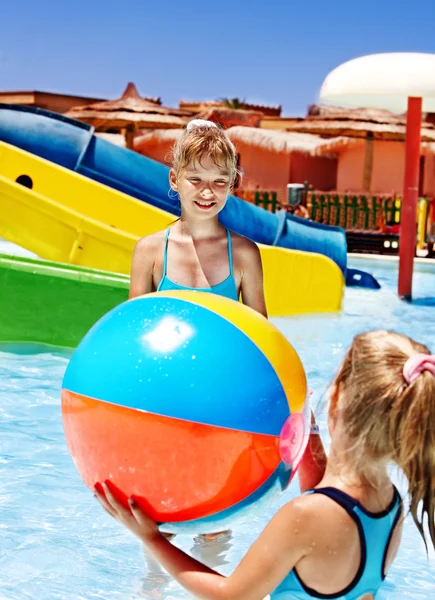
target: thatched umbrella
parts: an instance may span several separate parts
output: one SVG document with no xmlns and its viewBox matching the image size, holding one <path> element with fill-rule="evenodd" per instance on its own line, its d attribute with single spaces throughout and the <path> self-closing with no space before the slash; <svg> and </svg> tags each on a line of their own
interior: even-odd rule
<svg viewBox="0 0 435 600">
<path fill-rule="evenodd" d="M 94 126 L 96 131 L 103 132 L 124 132 L 127 148 L 133 149 L 133 140 L 136 130 L 150 128 L 179 128 L 185 126 L 190 115 L 187 111 L 162 106 L 159 99 L 142 98 L 139 94 L 136 87 L 133 83 L 129 83 L 122 96 L 118 100 L 99 102 L 85 106 L 72 108 L 66 115 Z"/>
<path fill-rule="evenodd" d="M 362 121 L 366 121 L 384 123 L 397 123 L 406 124 L 406 115 L 397 114 L 385 109 L 369 108 L 349 108 L 331 105 L 313 104 L 308 107 L 306 118 L 317 118 L 321 117 L 324 119 L 339 119 Z"/>
<path fill-rule="evenodd" d="M 314 107 L 310 107 L 306 119 L 286 125 L 286 131 L 315 134 L 324 137 L 335 137 L 340 136 L 360 138 L 370 137 L 373 139 L 397 141 L 404 141 L 406 132 L 406 117 L 394 114 L 386 110 L 364 109 L 344 109 L 337 107 L 322 107 L 317 114 L 312 112 Z M 435 142 L 435 126 L 430 123 L 423 122 L 421 132 L 421 141 Z"/>
<path fill-rule="evenodd" d="M 320 136 L 308 134 L 292 132 L 286 132 L 260 128 L 252 127 L 234 126 L 229 128 L 226 133 L 234 143 L 240 142 L 250 146 L 255 146 L 279 153 L 288 153 L 296 151 L 308 154 L 315 154 L 318 145 L 323 141 Z"/>
</svg>

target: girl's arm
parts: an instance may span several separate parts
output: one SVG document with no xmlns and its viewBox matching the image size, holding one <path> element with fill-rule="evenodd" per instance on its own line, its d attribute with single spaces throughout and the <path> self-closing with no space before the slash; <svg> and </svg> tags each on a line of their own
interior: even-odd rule
<svg viewBox="0 0 435 600">
<path fill-rule="evenodd" d="M 325 471 L 327 462 L 327 458 L 321 438 L 318 432 L 310 434 L 306 450 L 297 471 L 301 493 L 313 488 L 318 485 L 323 478 Z M 311 423 L 312 431 L 318 429 L 313 412 L 311 415 Z"/>
<path fill-rule="evenodd" d="M 155 249 L 151 239 L 147 237 L 139 240 L 136 244 L 133 253 L 131 266 L 130 279 L 129 299 L 134 298 L 149 293 L 153 292 L 153 270 Z"/>
<path fill-rule="evenodd" d="M 267 312 L 264 294 L 263 279 L 263 271 L 260 251 L 257 245 L 249 239 L 244 239 L 244 246 L 241 252 L 241 261 L 243 269 L 242 273 L 241 286 L 242 300 L 244 304 L 255 310 L 267 318 Z"/>
<path fill-rule="evenodd" d="M 310 513 L 308 497 L 295 499 L 279 510 L 251 547 L 231 576 L 225 577 L 202 564 L 174 546 L 161 535 L 155 522 L 146 515 L 134 502 L 130 504 L 130 509 L 124 508 L 115 498 L 106 485 L 103 485 L 104 494 L 96 490 L 96 496 L 107 512 L 137 536 L 160 564 L 183 587 L 196 598 L 207 600 L 262 600 L 278 586 L 302 557 L 309 553 L 313 546 L 313 531 L 309 523 Z"/>
</svg>

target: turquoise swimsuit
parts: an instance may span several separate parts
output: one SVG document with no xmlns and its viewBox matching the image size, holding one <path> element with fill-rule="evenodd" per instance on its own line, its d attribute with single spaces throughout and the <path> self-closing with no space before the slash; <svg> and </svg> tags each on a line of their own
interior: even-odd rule
<svg viewBox="0 0 435 600">
<path fill-rule="evenodd" d="M 189 290 L 213 293 L 222 296 L 238 301 L 237 287 L 235 281 L 233 273 L 232 243 L 230 230 L 227 230 L 228 242 L 228 250 L 229 266 L 230 272 L 228 277 L 223 281 L 217 285 L 207 288 L 191 288 L 180 285 L 170 280 L 167 276 L 167 251 L 170 228 L 166 229 L 164 254 L 163 275 L 156 291 L 181 290 Z"/>
<path fill-rule="evenodd" d="M 356 523 L 359 533 L 361 549 L 361 557 L 359 569 L 353 581 L 343 590 L 334 594 L 321 594 L 307 587 L 298 576 L 296 569 L 292 570 L 275 591 L 270 594 L 270 600 L 306 600 L 312 598 L 343 600 L 357 600 L 367 594 L 375 596 L 385 577 L 385 564 L 390 543 L 394 530 L 400 518 L 402 503 L 398 491 L 394 488 L 394 497 L 389 507 L 380 513 L 372 513 L 365 509 L 359 502 L 340 490 L 330 487 L 311 490 L 307 493 L 319 493 L 327 496 L 343 507 Z"/>
</svg>

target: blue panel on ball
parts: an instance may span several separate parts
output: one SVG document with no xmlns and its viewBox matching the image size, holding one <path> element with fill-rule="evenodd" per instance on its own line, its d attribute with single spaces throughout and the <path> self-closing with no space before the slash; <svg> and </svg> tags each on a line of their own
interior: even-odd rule
<svg viewBox="0 0 435 600">
<path fill-rule="evenodd" d="M 160 530 L 164 532 L 173 533 L 187 533 L 192 534 L 203 533 L 213 533 L 222 531 L 231 528 L 239 521 L 247 522 L 249 518 L 264 514 L 277 499 L 287 487 L 292 475 L 292 469 L 281 462 L 278 467 L 258 489 L 241 501 L 229 508 L 204 518 L 180 522 L 175 522 L 160 524 Z"/>
<path fill-rule="evenodd" d="M 272 366 L 257 346 L 236 326 L 212 311 L 194 303 L 161 295 L 145 297 L 124 303 L 109 312 L 86 335 L 71 359 L 64 378 L 63 387 L 73 392 L 119 405 L 185 420 L 250 432 L 278 436 L 289 413 L 289 406 L 282 386 Z"/>
</svg>

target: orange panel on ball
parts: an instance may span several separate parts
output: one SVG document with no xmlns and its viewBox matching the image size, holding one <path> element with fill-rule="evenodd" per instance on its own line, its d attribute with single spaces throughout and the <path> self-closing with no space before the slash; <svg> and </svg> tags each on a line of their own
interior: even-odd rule
<svg viewBox="0 0 435 600">
<path fill-rule="evenodd" d="M 216 513 L 241 501 L 259 488 L 280 464 L 278 437 L 228 429 L 161 416 L 111 404 L 62 390 L 63 416 L 66 438 L 76 466 L 86 484 L 92 489 L 96 482 L 109 480 L 119 492 L 120 500 L 133 495 L 150 513 L 153 518 L 160 522 L 183 521 L 202 518 Z"/>
</svg>

